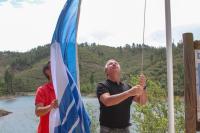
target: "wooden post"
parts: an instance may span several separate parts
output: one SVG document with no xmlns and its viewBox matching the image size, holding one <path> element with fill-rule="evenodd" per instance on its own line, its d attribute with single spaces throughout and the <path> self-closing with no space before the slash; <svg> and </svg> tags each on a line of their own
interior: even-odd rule
<svg viewBox="0 0 200 133">
<path fill-rule="evenodd" d="M 194 47 L 195 51 L 196 49 L 200 50 L 200 41 L 194 41 Z M 200 131 L 200 122 L 197 121 L 196 124 L 196 130 L 199 131 Z M 197 99 L 197 98 L 196 97 L 196 99 Z M 197 106 L 197 105 L 196 104 L 196 106 Z M 196 109 L 196 111 L 197 111 L 197 110 Z M 196 113 L 197 115 L 197 112 Z"/>
<path fill-rule="evenodd" d="M 193 34 L 191 33 L 184 33 L 183 35 L 184 53 L 184 70 L 185 76 L 184 81 L 185 91 L 185 128 L 186 133 L 196 133 L 197 127 L 197 108 L 196 103 L 197 105 L 196 90 L 196 75 L 195 62 L 194 45 L 193 38 Z"/>
</svg>

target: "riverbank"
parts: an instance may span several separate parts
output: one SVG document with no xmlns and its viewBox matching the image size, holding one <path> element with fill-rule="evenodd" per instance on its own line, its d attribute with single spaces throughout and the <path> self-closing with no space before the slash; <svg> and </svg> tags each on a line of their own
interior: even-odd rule
<svg viewBox="0 0 200 133">
<path fill-rule="evenodd" d="M 0 117 L 2 117 L 7 115 L 13 112 L 10 112 L 0 109 Z"/>
<path fill-rule="evenodd" d="M 94 93 L 87 94 L 85 93 L 81 93 L 81 96 L 85 97 L 89 97 L 94 98 L 96 97 L 96 94 Z"/>
<path fill-rule="evenodd" d="M 16 97 L 25 96 L 34 96 L 35 94 L 35 92 L 18 92 L 12 95 L 4 95 L 0 96 L 0 100 L 4 100 L 15 99 Z"/>
<path fill-rule="evenodd" d="M 14 99 L 21 96 L 35 96 L 35 92 L 17 92 L 16 94 L 12 95 L 4 95 L 0 96 L 0 100 L 5 100 Z M 94 93 L 88 94 L 82 93 L 81 95 L 84 97 L 93 97 L 91 98 L 96 97 L 96 94 Z"/>
<path fill-rule="evenodd" d="M 35 94 L 35 92 L 18 92 L 12 95 L 4 95 L 0 96 L 0 100 L 12 100 L 18 98 L 16 97 L 25 96 L 34 96 Z M 2 109 L 0 109 L 0 117 L 2 117 L 11 114 L 9 113 L 13 113 Z"/>
<path fill-rule="evenodd" d="M 0 100 L 0 109 L 1 109 L 12 112 L 12 113 L 6 116 L 2 117 L 0 117 L 0 133 L 34 133 L 38 132 L 36 130 L 38 126 L 39 120 L 39 119 L 35 114 L 35 107 L 34 103 L 35 97 L 33 96 L 23 96 L 21 97 L 16 97 L 15 100 Z M 83 101 L 85 104 L 85 108 L 87 111 L 93 117 L 90 119 L 94 120 L 91 122 L 94 123 L 96 125 L 98 124 L 99 108 L 98 100 L 96 98 L 84 97 L 83 96 Z M 96 127 L 94 128 L 98 130 L 98 127 L 94 126 Z M 91 133 L 97 133 L 95 131 Z"/>
</svg>

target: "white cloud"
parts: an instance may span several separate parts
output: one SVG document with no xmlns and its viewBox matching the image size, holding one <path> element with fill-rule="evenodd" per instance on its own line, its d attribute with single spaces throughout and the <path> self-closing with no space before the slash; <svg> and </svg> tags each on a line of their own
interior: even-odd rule
<svg viewBox="0 0 200 133">
<path fill-rule="evenodd" d="M 24 4 L 23 7 L 19 8 L 15 8 L 9 3 L 4 3 L 4 5 L 0 7 L 0 21 L 1 19 L 0 28 L 0 35 L 1 37 L 0 42 L 1 42 L 0 46 L 0 50 L 6 50 L 25 51 L 32 48 L 36 47 L 38 45 L 42 45 L 50 42 L 51 40 L 52 34 L 54 30 L 59 13 L 60 12 L 62 8 L 64 3 L 52 1 L 53 0 L 50 1 L 40 5 L 36 5 Z"/>
<path fill-rule="evenodd" d="M 194 39 L 195 40 L 199 40 L 200 38 L 200 24 L 195 24 L 193 25 L 187 25 L 179 26 L 172 28 L 172 38 L 175 43 L 180 42 L 182 42 L 182 34 L 188 32 L 189 32 L 193 33 Z M 165 31 L 161 30 L 157 31 L 154 32 L 154 34 L 153 32 L 149 38 L 151 41 L 152 42 L 157 42 L 161 44 L 165 44 Z"/>
<path fill-rule="evenodd" d="M 78 42 L 95 42 L 106 45 L 117 46 L 133 42 L 138 43 L 142 42 L 143 11 L 144 5 L 144 0 L 82 0 L 81 11 L 78 35 Z M 22 51 L 26 51 L 39 45 L 43 45 L 50 42 L 60 12 L 66 0 L 35 0 L 39 3 L 30 4 L 32 0 L 27 0 L 30 2 L 24 2 L 25 0 L 19 0 L 23 2 L 17 9 L 11 2 L 17 0 L 8 0 L 9 2 L 0 2 L 0 37 L 0 51 L 7 50 Z M 146 32 L 145 36 L 147 44 L 156 45 L 164 45 L 165 35 L 164 36 L 165 25 L 164 0 L 147 0 L 147 15 Z M 194 31 L 195 27 L 191 28 L 192 27 L 187 25 L 193 25 L 197 26 L 200 25 L 200 16 L 198 10 L 198 5 L 200 5 L 200 0 L 172 0 L 172 23 L 173 27 L 188 27 L 187 31 Z M 159 31 L 163 31 L 155 40 L 152 35 Z M 182 36 L 176 35 L 176 40 L 180 40 Z M 200 39 L 198 35 L 195 35 L 195 39 Z"/>
<path fill-rule="evenodd" d="M 25 3 L 32 4 L 41 4 L 46 0 L 0 0 L 1 5 L 2 4 L 6 2 L 6 3 L 10 3 L 13 7 L 19 8 L 17 7 L 23 7 L 24 2 Z"/>
</svg>

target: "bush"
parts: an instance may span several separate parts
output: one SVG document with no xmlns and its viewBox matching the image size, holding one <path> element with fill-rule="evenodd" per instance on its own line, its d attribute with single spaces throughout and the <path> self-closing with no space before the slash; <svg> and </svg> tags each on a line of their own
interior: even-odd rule
<svg viewBox="0 0 200 133">
<path fill-rule="evenodd" d="M 134 113 L 132 114 L 133 116 L 133 122 L 136 128 L 135 131 L 141 133 L 164 133 L 168 131 L 168 111 L 166 91 L 160 87 L 160 85 L 150 80 L 148 80 L 147 84 L 148 98 L 148 102 L 147 104 L 142 106 L 138 104 L 134 104 Z M 175 124 L 176 132 L 184 132 L 184 107 L 183 102 L 179 99 L 181 98 L 175 98 Z M 138 78 L 134 77 L 132 77 L 131 83 L 133 84 L 137 84 L 138 82 Z"/>
<path fill-rule="evenodd" d="M 91 84 L 87 83 L 88 84 L 81 84 L 81 88 L 80 86 L 81 90 L 80 88 L 81 92 L 81 93 L 86 94 L 88 94 L 95 93 L 95 89 Z"/>
<path fill-rule="evenodd" d="M 94 107 L 88 104 L 86 104 L 86 108 L 90 117 L 91 123 L 91 128 L 90 126 L 91 132 L 92 133 L 97 133 L 99 130 L 99 121 L 97 116 L 95 116 L 96 111 L 95 111 Z"/>
</svg>

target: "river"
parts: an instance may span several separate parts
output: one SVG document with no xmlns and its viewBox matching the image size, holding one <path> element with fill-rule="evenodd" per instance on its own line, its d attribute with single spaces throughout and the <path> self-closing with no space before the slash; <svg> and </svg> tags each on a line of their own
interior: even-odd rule
<svg viewBox="0 0 200 133">
<path fill-rule="evenodd" d="M 14 99 L 4 100 L 0 100 L 0 109 L 3 109 L 12 112 L 12 113 L 6 116 L 2 117 L 0 117 L 0 133 L 36 133 L 36 131 L 39 120 L 35 115 L 34 112 L 34 96 L 21 96 L 23 97 L 18 97 Z M 96 98 L 91 98 L 85 97 L 83 98 L 84 104 L 86 104 L 91 105 L 94 111 L 95 112 L 97 113 L 96 117 L 98 117 L 98 110 L 99 106 L 98 102 Z"/>
</svg>

